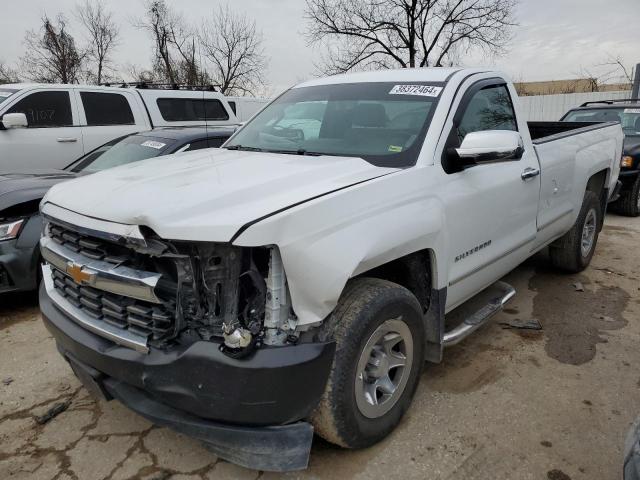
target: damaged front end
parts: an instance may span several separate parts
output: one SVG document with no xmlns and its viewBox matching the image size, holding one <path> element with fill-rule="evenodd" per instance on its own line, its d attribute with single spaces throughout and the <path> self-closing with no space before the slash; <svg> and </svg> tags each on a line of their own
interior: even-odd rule
<svg viewBox="0 0 640 480">
<path fill-rule="evenodd" d="M 223 244 L 186 244 L 177 242 L 171 246 L 176 252 L 177 277 L 178 321 L 184 329 L 184 339 L 194 335 L 196 339 L 209 340 L 213 338 L 223 338 L 222 352 L 234 358 L 241 358 L 251 354 L 253 350 L 264 345 L 280 345 L 297 342 L 296 317 L 291 308 L 284 269 L 278 248 L 274 246 L 253 248 L 235 246 Z"/>
<path fill-rule="evenodd" d="M 177 344 L 186 345 L 203 340 L 222 339 L 221 350 L 230 357 L 243 358 L 264 345 L 283 345 L 297 342 L 296 319 L 291 308 L 282 261 L 277 247 L 238 247 L 228 244 L 161 240 L 148 231 L 143 241 L 127 239 L 105 239 L 49 218 L 41 244 L 42 255 L 50 265 L 51 282 L 56 293 L 93 320 L 99 320 L 134 337 L 148 346 L 161 349 Z"/>
<path fill-rule="evenodd" d="M 311 330 L 303 336 L 291 304 L 283 263 L 277 246 L 242 247 L 221 243 L 170 241 L 158 238 L 152 231 L 71 216 L 68 220 L 49 215 L 44 208 L 45 227 L 40 247 L 45 264 L 39 302 L 44 322 L 56 341 L 59 350 L 88 389 L 118 400 L 154 422 L 205 441 L 219 456 L 248 467 L 276 471 L 304 468 L 307 463 L 314 429 L 306 421 L 317 405 L 327 381 L 335 349 L 334 342 L 319 341 Z"/>
</svg>

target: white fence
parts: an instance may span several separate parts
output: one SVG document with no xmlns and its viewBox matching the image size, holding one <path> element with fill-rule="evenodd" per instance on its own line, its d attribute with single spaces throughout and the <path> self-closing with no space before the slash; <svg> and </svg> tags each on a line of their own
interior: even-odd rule
<svg viewBox="0 0 640 480">
<path fill-rule="evenodd" d="M 566 94 L 519 97 L 523 112 L 528 121 L 557 121 L 569 110 L 586 102 L 592 101 L 614 99 L 625 99 L 631 97 L 631 91 L 617 91 L 613 92 L 603 92 Z"/>
</svg>

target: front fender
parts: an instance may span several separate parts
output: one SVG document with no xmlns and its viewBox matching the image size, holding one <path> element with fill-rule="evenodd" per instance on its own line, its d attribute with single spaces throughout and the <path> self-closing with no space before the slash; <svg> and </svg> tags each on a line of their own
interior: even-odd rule
<svg viewBox="0 0 640 480">
<path fill-rule="evenodd" d="M 347 281 L 352 277 L 413 252 L 429 248 L 433 253 L 433 288 L 441 288 L 447 283 L 438 273 L 442 270 L 438 264 L 444 250 L 443 225 L 444 212 L 439 200 L 427 192 L 427 180 L 432 167 L 426 166 L 405 170 L 379 178 L 327 195 L 277 214 L 251 226 L 237 238 L 234 244 L 241 246 L 277 245 L 282 255 L 294 309 L 301 325 L 320 322 L 333 310 Z"/>
</svg>

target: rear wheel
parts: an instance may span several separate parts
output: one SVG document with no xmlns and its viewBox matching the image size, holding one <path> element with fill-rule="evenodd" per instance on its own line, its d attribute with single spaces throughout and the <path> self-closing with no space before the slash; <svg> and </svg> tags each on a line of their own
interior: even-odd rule
<svg viewBox="0 0 640 480">
<path fill-rule="evenodd" d="M 593 191 L 586 191 L 581 210 L 575 223 L 571 230 L 551 245 L 549 251 L 552 264 L 560 269 L 575 273 L 582 271 L 588 266 L 594 254 L 602 221 L 602 214 L 598 197 Z"/>
<path fill-rule="evenodd" d="M 640 216 L 640 174 L 631 187 L 631 188 L 622 192 L 619 199 L 611 205 L 614 212 L 627 216 L 634 217 Z"/>
<path fill-rule="evenodd" d="M 383 280 L 368 278 L 360 278 L 352 281 L 346 288 L 334 313 L 329 321 L 336 343 L 336 352 L 329 380 L 319 405 L 311 418 L 317 433 L 327 441 L 348 448 L 364 448 L 381 440 L 395 428 L 409 406 L 417 386 L 424 359 L 424 333 L 421 307 L 414 295 L 402 286 Z"/>
</svg>

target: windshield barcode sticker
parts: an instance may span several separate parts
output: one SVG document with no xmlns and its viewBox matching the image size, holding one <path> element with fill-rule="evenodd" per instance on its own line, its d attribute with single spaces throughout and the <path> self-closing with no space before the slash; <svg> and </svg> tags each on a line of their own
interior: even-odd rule
<svg viewBox="0 0 640 480">
<path fill-rule="evenodd" d="M 631 108 L 629 109 L 625 109 L 624 112 L 626 114 L 640 114 L 640 109 L 635 109 Z"/>
<path fill-rule="evenodd" d="M 395 85 L 389 94 L 394 95 L 408 95 L 419 96 L 434 97 L 438 97 L 443 89 L 442 87 L 431 86 L 425 85 Z"/>
<path fill-rule="evenodd" d="M 5 98 L 9 97 L 12 93 L 13 92 L 1 92 L 0 90 L 0 98 Z"/>
<path fill-rule="evenodd" d="M 161 142 L 153 141 L 145 141 L 145 142 L 141 144 L 141 146 L 153 148 L 158 150 L 164 147 L 166 144 Z"/>
</svg>

